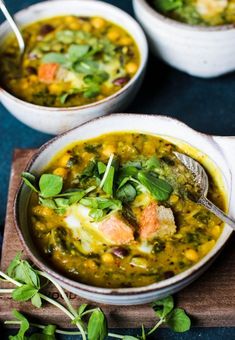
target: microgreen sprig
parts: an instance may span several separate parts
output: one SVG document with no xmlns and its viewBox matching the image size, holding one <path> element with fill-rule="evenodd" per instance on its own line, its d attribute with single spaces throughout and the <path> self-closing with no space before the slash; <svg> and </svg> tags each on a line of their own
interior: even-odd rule
<svg viewBox="0 0 235 340">
<path fill-rule="evenodd" d="M 71 189 L 63 192 L 63 178 L 60 176 L 52 174 L 44 174 L 40 177 L 38 183 L 38 187 L 36 178 L 33 174 L 26 172 L 22 172 L 21 176 L 24 182 L 28 187 L 39 195 L 39 203 L 42 205 L 52 209 L 59 213 L 64 213 L 67 207 L 80 201 L 84 197 L 96 188 L 94 185 L 84 190 L 78 189 Z"/>
<path fill-rule="evenodd" d="M 136 337 L 108 332 L 107 320 L 102 310 L 98 307 L 89 309 L 87 304 L 83 304 L 77 308 L 73 307 L 69 299 L 60 285 L 48 274 L 32 267 L 28 261 L 21 259 L 21 254 L 17 254 L 8 268 L 6 273 L 0 271 L 0 277 L 17 287 L 14 289 L 0 289 L 0 294 L 12 294 L 12 298 L 17 301 L 26 301 L 30 300 L 33 304 L 32 297 L 38 294 L 41 302 L 44 300 L 58 308 L 65 314 L 78 329 L 78 331 L 66 331 L 57 329 L 55 325 L 45 325 L 30 323 L 24 315 L 15 310 L 13 312 L 13 316 L 18 320 L 9 320 L 4 323 L 8 325 L 19 325 L 20 329 L 15 336 L 10 336 L 9 339 L 14 340 L 32 340 L 36 338 L 43 340 L 56 340 L 55 334 L 80 335 L 83 340 L 104 340 L 107 336 L 113 338 L 127 340 L 144 340 L 158 329 L 158 327 L 164 323 L 168 325 L 174 332 L 184 332 L 190 329 L 191 321 L 182 308 L 174 308 L 174 301 L 171 296 L 154 302 L 152 306 L 159 320 L 153 328 L 147 332 L 142 325 L 142 334 Z M 47 296 L 41 292 L 43 279 L 50 281 L 58 290 L 64 302 L 64 304 L 58 302 Z M 28 338 L 25 333 L 29 330 L 30 326 L 42 329 L 42 333 L 35 333 Z M 36 305 L 37 309 L 41 307 L 42 303 Z M 89 318 L 87 323 L 87 315 Z"/>
</svg>

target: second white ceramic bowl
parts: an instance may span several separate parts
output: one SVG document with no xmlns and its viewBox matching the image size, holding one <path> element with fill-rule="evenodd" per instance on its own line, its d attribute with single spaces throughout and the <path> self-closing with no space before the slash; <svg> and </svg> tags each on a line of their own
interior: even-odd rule
<svg viewBox="0 0 235 340">
<path fill-rule="evenodd" d="M 163 60 L 172 66 L 191 75 L 206 78 L 215 77 L 235 70 L 235 60 L 234 56 L 235 52 L 235 29 L 234 25 L 211 27 L 194 26 L 178 22 L 162 15 L 156 11 L 148 4 L 146 0 L 133 0 L 134 10 L 137 18 L 142 25 L 148 37 L 152 51 Z"/>
<path fill-rule="evenodd" d="M 98 102 L 83 106 L 67 108 L 53 108 L 40 106 L 25 102 L 15 97 L 0 87 L 0 101 L 14 116 L 25 124 L 39 131 L 51 134 L 59 134 L 89 120 L 106 114 L 112 112 L 116 112 L 120 111 L 129 105 L 135 96 L 142 82 L 148 57 L 148 45 L 144 34 L 140 26 L 133 18 L 123 11 L 116 7 L 104 2 L 91 0 L 57 0 L 55 1 L 46 1 L 29 7 L 17 13 L 15 18 L 19 26 L 23 26 L 38 20 L 50 17 L 65 15 L 90 16 L 100 16 L 123 27 L 135 40 L 139 49 L 140 55 L 140 65 L 138 71 L 134 76 L 124 87 L 114 94 Z M 1 43 L 10 31 L 9 25 L 6 22 L 0 26 L 0 41 Z"/>
</svg>

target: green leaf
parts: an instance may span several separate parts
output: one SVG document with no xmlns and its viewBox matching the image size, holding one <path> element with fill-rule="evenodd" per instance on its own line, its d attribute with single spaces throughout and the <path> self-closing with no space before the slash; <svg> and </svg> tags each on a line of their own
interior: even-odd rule
<svg viewBox="0 0 235 340">
<path fill-rule="evenodd" d="M 61 104 L 65 104 L 66 101 L 71 94 L 71 92 L 66 92 L 68 93 L 64 93 L 60 96 L 60 100 Z"/>
<path fill-rule="evenodd" d="M 156 169 L 160 167 L 160 162 L 158 158 L 154 155 L 148 160 L 147 160 L 144 166 L 147 170 L 152 170 Z"/>
<path fill-rule="evenodd" d="M 82 191 L 78 192 L 73 195 L 69 198 L 69 205 L 75 204 L 81 200 L 86 194 L 86 192 L 85 191 Z"/>
<path fill-rule="evenodd" d="M 119 200 L 111 199 L 103 197 L 89 197 L 81 199 L 80 203 L 85 206 L 95 209 L 100 209 L 104 210 L 105 209 L 116 210 L 120 210 L 122 207 L 122 205 L 120 201 Z"/>
<path fill-rule="evenodd" d="M 78 309 L 78 315 L 81 317 L 83 313 L 86 309 L 88 306 L 88 304 L 87 304 L 83 303 L 85 304 L 80 305 Z"/>
<path fill-rule="evenodd" d="M 145 329 L 143 324 L 142 323 L 142 327 L 141 330 L 142 328 L 141 340 L 146 340 L 146 334 Z"/>
<path fill-rule="evenodd" d="M 81 204 L 87 207 L 94 208 L 94 209 L 98 208 L 98 200 L 97 202 L 96 198 L 86 197 L 88 198 L 82 198 L 80 201 Z"/>
<path fill-rule="evenodd" d="M 75 62 L 79 59 L 85 56 L 89 50 L 90 48 L 90 46 L 88 45 L 77 45 L 73 44 L 69 47 L 68 52 L 68 57 L 71 62 Z"/>
<path fill-rule="evenodd" d="M 31 302 L 35 307 L 40 308 L 42 305 L 41 297 L 40 297 L 39 293 L 37 293 L 31 298 Z"/>
<path fill-rule="evenodd" d="M 15 271 L 16 267 L 20 264 L 21 260 L 22 253 L 20 252 L 17 253 L 17 254 L 11 262 L 6 271 L 7 275 L 8 275 L 12 278 L 14 279 L 15 277 Z"/>
<path fill-rule="evenodd" d="M 63 216 L 64 215 L 65 215 L 67 210 L 65 209 L 67 208 L 58 208 L 55 210 L 56 214 Z"/>
<path fill-rule="evenodd" d="M 16 310 L 12 310 L 14 311 L 12 313 L 14 317 L 20 321 L 21 321 L 20 328 L 18 332 L 15 336 L 9 336 L 9 339 L 12 340 L 25 340 L 25 334 L 27 330 L 28 330 L 30 326 L 28 320 L 20 313 Z"/>
<path fill-rule="evenodd" d="M 87 74 L 83 79 L 85 83 L 90 85 L 91 84 L 101 84 L 109 79 L 109 74 L 105 71 L 99 71 L 93 74 Z"/>
<path fill-rule="evenodd" d="M 167 325 L 175 332 L 185 332 L 189 330 L 191 326 L 191 321 L 189 317 L 187 315 L 184 310 L 180 308 L 176 308 L 169 314 L 166 320 Z"/>
<path fill-rule="evenodd" d="M 153 196 L 155 198 L 159 201 L 163 201 L 168 199 L 173 190 L 172 186 L 167 182 L 161 179 L 160 179 L 154 174 L 150 172 L 144 171 L 140 171 L 138 174 L 138 179 L 142 185 L 148 189 L 148 190 Z"/>
<path fill-rule="evenodd" d="M 55 325 L 50 324 L 46 326 L 43 330 L 43 334 L 48 335 L 55 335 L 56 327 Z"/>
<path fill-rule="evenodd" d="M 25 184 L 33 190 L 33 191 L 38 192 L 37 188 L 35 186 L 36 180 L 35 176 L 28 172 L 22 172 L 21 175 L 21 177 Z"/>
<path fill-rule="evenodd" d="M 73 68 L 75 72 L 86 74 L 91 74 L 97 71 L 99 67 L 99 64 L 96 62 L 91 60 L 88 60 L 84 61 L 80 61 L 74 64 Z"/>
<path fill-rule="evenodd" d="M 98 170 L 99 174 L 103 174 L 104 173 L 106 169 L 106 165 L 102 162 L 99 161 L 97 165 L 98 166 Z"/>
<path fill-rule="evenodd" d="M 38 275 L 28 262 L 26 261 L 21 260 L 19 264 L 15 269 L 15 278 L 19 281 L 23 283 L 25 283 L 35 287 L 35 288 L 39 288 L 40 284 L 39 276 Z"/>
<path fill-rule="evenodd" d="M 88 340 L 104 340 L 108 334 L 107 326 L 107 322 L 105 316 L 101 310 L 100 309 L 96 309 L 91 315 L 88 324 Z"/>
<path fill-rule="evenodd" d="M 96 84 L 92 84 L 91 86 L 87 87 L 87 89 L 83 92 L 83 96 L 88 99 L 93 98 L 100 94 L 100 86 Z"/>
<path fill-rule="evenodd" d="M 44 198 L 52 197 L 60 193 L 62 189 L 63 185 L 63 178 L 60 176 L 55 175 L 51 174 L 44 174 L 40 177 L 39 186 L 41 194 Z"/>
<path fill-rule="evenodd" d="M 116 193 L 116 197 L 123 202 L 126 203 L 133 201 L 135 199 L 137 192 L 136 194 L 136 190 L 133 185 L 127 183 L 121 187 Z"/>
<path fill-rule="evenodd" d="M 45 54 L 42 59 L 41 58 L 42 63 L 57 63 L 63 65 L 67 64 L 68 62 L 68 61 L 65 55 L 61 53 L 50 52 L 50 53 Z"/>
<path fill-rule="evenodd" d="M 34 287 L 30 285 L 26 284 L 19 287 L 15 288 L 12 294 L 13 299 L 17 301 L 27 301 L 33 297 L 38 291 L 39 290 Z"/>
<path fill-rule="evenodd" d="M 49 199 L 43 198 L 39 196 L 39 203 L 43 206 L 47 207 L 51 209 L 56 209 L 57 207 L 55 201 L 53 199 Z"/>
<path fill-rule="evenodd" d="M 20 259 L 20 254 L 18 254 L 13 260 L 7 270 L 8 275 L 14 279 L 22 283 L 24 283 L 35 287 L 36 288 L 40 288 L 40 280 L 38 275 L 32 267 L 27 261 L 23 260 Z"/>
<path fill-rule="evenodd" d="M 50 324 L 46 326 L 45 327 L 42 332 L 43 333 L 35 333 L 30 336 L 29 340 L 56 340 L 55 332 L 56 330 L 56 326 Z"/>
<path fill-rule="evenodd" d="M 183 3 L 183 1 L 181 0 L 154 0 L 154 5 L 156 9 L 160 11 L 165 13 L 166 12 L 174 10 L 178 8 L 182 7 Z"/>
<path fill-rule="evenodd" d="M 89 162 L 85 169 L 83 170 L 82 177 L 92 177 L 94 173 L 96 166 L 96 161 L 94 160 L 90 161 Z"/>
<path fill-rule="evenodd" d="M 133 336 L 125 335 L 127 336 L 125 336 L 121 339 L 126 340 L 138 340 L 140 339 Z"/>
<path fill-rule="evenodd" d="M 164 318 L 173 310 L 174 306 L 174 301 L 172 296 L 168 296 L 168 297 L 158 300 L 157 300 L 152 303 L 152 306 L 156 314 L 159 318 Z"/>
<path fill-rule="evenodd" d="M 128 166 L 123 168 L 122 168 L 120 172 L 119 171 L 118 181 L 119 185 L 118 187 L 119 189 L 129 181 L 132 177 L 136 177 L 138 173 L 138 169 L 136 167 L 132 166 Z"/>
<path fill-rule="evenodd" d="M 109 171 L 104 182 L 103 186 L 103 190 L 108 194 L 111 196 L 112 196 L 113 192 L 113 186 L 114 174 L 115 170 L 113 166 L 112 165 L 109 169 Z"/>
<path fill-rule="evenodd" d="M 69 205 L 69 199 L 65 198 L 55 198 L 54 200 L 58 208 L 67 208 Z"/>
<path fill-rule="evenodd" d="M 91 210 L 89 214 L 90 218 L 91 216 L 94 221 L 99 221 L 104 215 L 104 213 L 102 209 L 91 209 Z"/>
</svg>

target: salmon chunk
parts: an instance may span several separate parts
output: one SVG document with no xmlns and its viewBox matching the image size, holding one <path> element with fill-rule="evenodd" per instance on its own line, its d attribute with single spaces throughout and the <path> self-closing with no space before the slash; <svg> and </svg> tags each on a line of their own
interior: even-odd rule
<svg viewBox="0 0 235 340">
<path fill-rule="evenodd" d="M 99 224 L 99 230 L 103 233 L 104 237 L 112 243 L 116 245 L 128 244 L 129 243 L 134 240 L 134 234 L 132 229 L 119 213 L 114 213 L 109 216 L 103 221 Z"/>
<path fill-rule="evenodd" d="M 155 237 L 162 237 L 176 233 L 176 227 L 172 210 L 163 206 L 159 206 L 154 202 L 150 203 L 142 212 L 140 218 L 140 235 L 141 239 L 152 239 Z"/>
<path fill-rule="evenodd" d="M 46 83 L 51 83 L 55 79 L 57 71 L 58 71 L 59 65 L 58 63 L 47 63 L 40 65 L 38 72 L 38 76 L 40 81 Z"/>
</svg>

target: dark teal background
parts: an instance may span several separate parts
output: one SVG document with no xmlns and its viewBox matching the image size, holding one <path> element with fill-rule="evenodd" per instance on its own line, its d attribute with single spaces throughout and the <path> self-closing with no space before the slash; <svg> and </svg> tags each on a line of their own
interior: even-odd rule
<svg viewBox="0 0 235 340">
<path fill-rule="evenodd" d="M 161 114 L 165 114 L 180 119 L 196 130 L 207 133 L 221 135 L 235 135 L 235 72 L 219 78 L 205 80 L 192 77 L 171 68 L 160 61 L 157 58 L 150 55 L 146 77 L 142 87 L 134 102 L 126 111 L 129 112 L 139 112 Z M 7 197 L 7 193 L 11 161 L 14 148 L 36 148 L 48 140 L 51 136 L 35 131 L 23 125 L 12 116 L 0 105 L 0 222 L 1 230 L 3 230 Z M 205 329 L 193 328 L 191 331 L 184 334 L 175 334 L 166 329 L 159 330 L 158 337 L 153 338 L 172 340 L 171 339 L 183 340 L 188 339 L 217 340 L 224 339 L 229 340 L 235 339 L 235 328 L 211 328 Z M 39 1 L 31 0 L 17 1 L 15 0 L 5 0 L 12 13 Z M 133 15 L 131 0 L 112 0 L 106 1 L 123 9 Z M 130 334 L 136 335 L 136 330 L 125 330 Z M 66 337 L 66 339 L 75 339 L 75 337 Z M 4 19 L 0 14 L 0 22 Z"/>
</svg>

